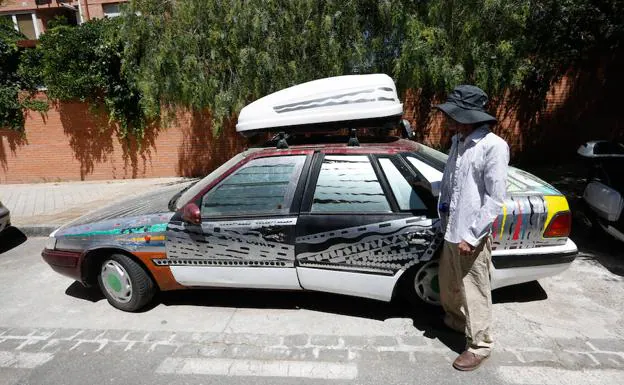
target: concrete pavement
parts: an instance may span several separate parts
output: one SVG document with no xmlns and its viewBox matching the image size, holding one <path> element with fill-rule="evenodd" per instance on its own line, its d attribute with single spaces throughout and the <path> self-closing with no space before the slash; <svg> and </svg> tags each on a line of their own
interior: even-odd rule
<svg viewBox="0 0 624 385">
<path fill-rule="evenodd" d="M 0 200 L 11 211 L 11 223 L 28 236 L 46 236 L 60 226 L 89 212 L 103 207 L 117 200 L 135 196 L 157 188 L 179 184 L 183 187 L 184 183 L 190 180 L 186 178 L 173 177 L 168 178 L 134 179 L 98 181 L 62 182 L 27 184 L 0 184 Z"/>
<path fill-rule="evenodd" d="M 399 301 L 390 303 L 323 293 L 215 289 L 160 293 L 150 308 L 141 313 L 124 313 L 110 306 L 99 291 L 85 289 L 79 284 L 56 273 L 41 261 L 40 253 L 47 239 L 34 237 L 0 256 L 0 385 L 47 384 L 223 384 L 227 385 L 260 384 L 415 384 L 588 385 L 621 384 L 624 377 L 624 277 L 610 272 L 589 256 L 580 257 L 561 275 L 492 292 L 495 345 L 492 357 L 475 373 L 459 373 L 450 364 L 464 344 L 463 337 L 444 328 L 439 321 L 439 312 L 426 306 L 412 307 Z"/>
</svg>

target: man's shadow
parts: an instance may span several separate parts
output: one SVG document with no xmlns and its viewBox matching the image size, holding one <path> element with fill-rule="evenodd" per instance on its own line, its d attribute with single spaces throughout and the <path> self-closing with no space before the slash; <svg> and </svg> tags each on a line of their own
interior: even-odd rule
<svg viewBox="0 0 624 385">
<path fill-rule="evenodd" d="M 460 353 L 465 349 L 465 336 L 450 329 L 442 322 L 443 308 L 425 304 L 415 306 L 400 298 L 396 298 L 391 302 L 383 302 L 369 299 L 319 292 L 233 289 L 194 289 L 159 293 L 152 303 L 139 312 L 147 312 L 160 304 L 172 307 L 188 305 L 193 306 L 262 309 L 286 309 L 290 310 L 303 309 L 326 313 L 384 321 L 389 319 L 404 318 L 410 319 L 414 326 L 427 338 L 439 340 L 453 351 Z M 493 290 L 493 303 L 528 302 L 547 299 L 547 295 L 538 282 L 534 282 Z M 86 288 L 75 281 L 66 291 L 67 295 L 93 302 L 97 302 L 105 298 L 97 288 Z"/>
<path fill-rule="evenodd" d="M 444 313 L 442 307 L 435 307 L 428 305 L 422 305 L 417 308 L 412 307 L 413 311 L 411 317 L 414 322 L 414 327 L 424 332 L 424 336 L 431 339 L 437 339 L 452 350 L 459 354 L 465 350 L 466 341 L 464 333 L 457 332 L 446 326 L 443 321 Z M 498 289 L 492 291 L 492 301 L 493 305 L 507 303 L 522 303 L 546 300 L 549 297 L 537 280 L 531 282 L 505 287 Z"/>
</svg>

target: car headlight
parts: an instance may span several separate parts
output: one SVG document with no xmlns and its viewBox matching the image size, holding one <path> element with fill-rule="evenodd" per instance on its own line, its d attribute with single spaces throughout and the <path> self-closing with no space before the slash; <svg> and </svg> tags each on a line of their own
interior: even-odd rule
<svg viewBox="0 0 624 385">
<path fill-rule="evenodd" d="M 47 241 L 46 242 L 45 248 L 49 250 L 55 250 L 57 239 L 54 237 L 48 237 Z"/>
</svg>

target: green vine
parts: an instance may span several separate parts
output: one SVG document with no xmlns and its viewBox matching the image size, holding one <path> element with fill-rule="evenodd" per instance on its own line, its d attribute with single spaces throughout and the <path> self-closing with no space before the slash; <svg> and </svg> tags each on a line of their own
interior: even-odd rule
<svg viewBox="0 0 624 385">
<path fill-rule="evenodd" d="M 109 121 L 118 123 L 118 135 L 123 138 L 130 136 L 143 139 L 145 127 L 150 123 L 142 108 L 141 94 L 136 87 L 133 79 L 122 70 L 122 55 L 124 42 L 119 34 L 121 18 L 96 19 L 78 26 L 68 26 L 59 23 L 41 36 L 38 46 L 30 55 L 30 61 L 22 63 L 25 71 L 39 74 L 41 81 L 47 88 L 47 94 L 50 99 L 62 101 L 82 101 L 90 104 L 93 111 L 105 111 L 108 115 Z"/>
<path fill-rule="evenodd" d="M 18 47 L 17 42 L 26 38 L 16 31 L 12 24 L 8 23 L 6 19 L 0 18 L 0 128 L 7 128 L 13 130 L 22 131 L 24 127 L 24 114 L 26 110 L 32 110 L 40 112 L 44 112 L 48 110 L 48 105 L 45 101 L 36 99 L 36 87 L 34 78 L 30 74 L 22 72 L 20 68 L 20 63 L 28 50 Z"/>
</svg>

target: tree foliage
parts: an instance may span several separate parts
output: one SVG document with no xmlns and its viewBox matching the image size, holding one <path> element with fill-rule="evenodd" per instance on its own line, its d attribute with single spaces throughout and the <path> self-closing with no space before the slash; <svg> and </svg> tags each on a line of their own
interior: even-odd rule
<svg viewBox="0 0 624 385">
<path fill-rule="evenodd" d="M 119 122 L 119 134 L 123 137 L 130 134 L 141 138 L 148 120 L 141 107 L 141 96 L 134 84 L 134 79 L 122 71 L 123 40 L 119 33 L 122 19 L 96 19 L 78 26 L 68 26 L 60 24 L 43 34 L 36 49 L 30 54 L 35 57 L 30 63 L 25 63 L 28 72 L 36 73 L 47 88 L 48 96 L 53 99 L 63 101 L 81 100 L 95 107 L 104 107 L 111 121 Z"/>
<path fill-rule="evenodd" d="M 528 15 L 529 2 L 524 0 L 441 0 L 428 2 L 415 11 L 405 27 L 405 37 L 402 42 L 401 52 L 394 69 L 402 87 L 417 87 L 434 93 L 447 90 L 460 83 L 476 84 L 491 94 L 496 94 L 506 89 L 520 86 L 526 73 L 528 57 L 523 50 L 523 38 Z"/>
<path fill-rule="evenodd" d="M 19 130 L 23 129 L 24 121 L 24 112 L 29 109 L 42 112 L 47 110 L 48 104 L 35 98 L 36 84 L 34 80 L 28 73 L 24 73 L 19 70 L 21 59 L 24 54 L 24 49 L 18 47 L 17 42 L 26 38 L 15 30 L 12 24 L 7 23 L 5 19 L 0 18 L 0 128 L 7 128 L 15 130 Z"/>
<path fill-rule="evenodd" d="M 156 115 L 161 103 L 170 106 L 184 106 L 199 110 L 211 109 L 214 126 L 218 129 L 221 123 L 235 114 L 248 102 L 273 91 L 298 83 L 316 78 L 349 73 L 363 61 L 363 38 L 357 10 L 358 1 L 306 0 L 291 2 L 272 0 L 222 1 L 190 0 L 182 2 L 162 0 L 138 0 L 133 2 L 124 29 L 127 40 L 126 55 L 139 58 L 135 75 L 140 90 L 145 96 L 145 109 Z"/>
<path fill-rule="evenodd" d="M 624 9 L 620 0 L 308 0 L 132 0 L 120 18 L 92 21 L 77 27 L 63 26 L 60 22 L 43 35 L 37 49 L 22 56 L 22 70 L 16 71 L 22 87 L 27 83 L 46 84 L 50 98 L 62 100 L 82 100 L 107 109 L 110 119 L 119 122 L 122 134 L 141 136 L 146 125 L 166 112 L 182 107 L 197 111 L 210 111 L 215 130 L 234 117 L 246 103 L 287 86 L 318 78 L 343 74 L 385 72 L 395 77 L 400 90 L 420 89 L 425 98 L 442 95 L 458 83 L 474 83 L 494 97 L 513 91 L 529 93 L 536 100 L 543 100 L 550 85 L 571 69 L 580 68 L 590 61 L 622 52 Z M 16 52 L 3 47 L 3 52 Z"/>
</svg>

